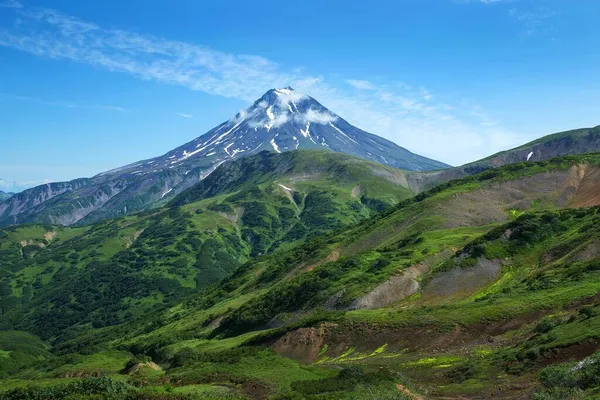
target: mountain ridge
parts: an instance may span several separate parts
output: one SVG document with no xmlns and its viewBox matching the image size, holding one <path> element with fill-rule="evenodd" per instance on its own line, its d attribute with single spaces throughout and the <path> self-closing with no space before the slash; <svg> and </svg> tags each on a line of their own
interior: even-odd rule
<svg viewBox="0 0 600 400">
<path fill-rule="evenodd" d="M 415 192 L 420 192 L 431 188 L 438 184 L 452 180 L 461 178 L 501 166 L 518 163 L 534 161 L 544 161 L 558 156 L 592 153 L 600 151 L 600 126 L 575 129 L 547 135 L 514 148 L 499 152 L 482 159 L 467 164 L 438 171 L 409 173 L 407 177 L 410 188 Z"/>
<path fill-rule="evenodd" d="M 0 191 L 0 202 L 1 202 L 8 199 L 8 198 L 12 197 L 15 193 L 10 192 L 6 192 Z"/>
<path fill-rule="evenodd" d="M 312 98 L 299 93 L 288 87 L 283 89 L 271 89 L 249 107 L 201 136 L 160 156 L 130 164 L 104 172 L 92 177 L 40 186 L 28 190 L 0 205 L 0 227 L 24 223 L 45 223 L 66 225 L 87 224 L 160 206 L 203 179 L 224 162 L 266 150 L 278 153 L 300 149 L 324 149 L 343 153 L 405 169 L 420 170 L 444 168 L 448 165 L 415 154 L 387 140 L 354 127 Z"/>
</svg>

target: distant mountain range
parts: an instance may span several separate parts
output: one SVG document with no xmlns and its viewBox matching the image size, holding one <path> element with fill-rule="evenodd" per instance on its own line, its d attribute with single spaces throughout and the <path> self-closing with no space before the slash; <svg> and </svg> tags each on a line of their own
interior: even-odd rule
<svg viewBox="0 0 600 400">
<path fill-rule="evenodd" d="M 0 179 L 0 191 L 4 192 L 5 193 L 16 193 L 24 190 L 28 187 L 23 186 L 16 182 L 12 181 L 8 181 L 1 178 Z M 0 200 L 1 202 L 1 197 Z"/>
<path fill-rule="evenodd" d="M 251 106 L 198 138 L 159 157 L 142 161 L 102 173 L 94 177 L 43 185 L 25 191 L 0 204 L 0 226 L 27 223 L 48 223 L 66 225 L 92 223 L 101 220 L 125 215 L 158 206 L 202 180 L 223 162 L 267 150 L 278 153 L 300 149 L 323 149 L 344 153 L 398 168 L 416 171 L 436 170 L 450 167 L 443 163 L 417 155 L 385 139 L 356 128 L 312 98 L 301 94 L 288 87 L 269 90 Z"/>
</svg>

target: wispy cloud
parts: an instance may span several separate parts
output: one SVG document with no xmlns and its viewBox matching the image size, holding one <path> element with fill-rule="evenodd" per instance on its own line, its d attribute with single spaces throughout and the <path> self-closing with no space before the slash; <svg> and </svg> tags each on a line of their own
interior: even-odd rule
<svg viewBox="0 0 600 400">
<path fill-rule="evenodd" d="M 31 97 L 6 93 L 0 93 L 0 98 L 8 98 L 35 103 L 47 105 L 52 106 L 69 108 L 82 109 L 100 109 L 112 111 L 123 112 L 127 112 L 131 110 L 125 108 L 116 106 L 102 105 L 89 105 L 77 104 L 68 102 L 52 101 Z"/>
<path fill-rule="evenodd" d="M 221 52 L 197 45 L 115 29 L 106 29 L 94 24 L 54 10 L 24 8 L 16 11 L 20 18 L 28 23 L 9 29 L 0 31 L 0 45 L 15 48 L 35 55 L 58 59 L 64 59 L 89 64 L 112 71 L 127 73 L 143 79 L 184 86 L 191 89 L 232 98 L 251 100 L 266 87 L 283 86 L 289 82 L 304 78 L 291 73 L 282 73 L 278 64 L 262 57 L 250 55 L 236 55 Z"/>
<path fill-rule="evenodd" d="M 514 21 L 521 25 L 521 35 L 528 37 L 535 36 L 543 32 L 550 31 L 554 29 L 551 19 L 561 14 L 556 10 L 543 6 L 526 10 L 518 9 L 511 5 L 512 8 L 508 11 L 508 16 Z M 494 5 L 512 3 L 518 3 L 523 7 L 532 6 L 535 0 L 527 2 L 520 0 L 455 0 L 455 2 L 466 4 L 475 4 Z"/>
<path fill-rule="evenodd" d="M 390 139 L 414 152 L 456 165 L 482 158 L 492 153 L 524 143 L 530 138 L 503 128 L 500 122 L 493 119 L 482 107 L 471 101 L 459 100 L 456 105 L 439 102 L 434 102 L 423 99 L 420 91 L 408 90 L 402 84 L 376 86 L 372 91 L 358 91 L 350 93 L 322 84 L 310 91 L 325 105 L 358 127 Z"/>
<path fill-rule="evenodd" d="M 7 0 L 9 1 L 0 2 L 0 7 L 7 8 L 23 8 L 23 6 L 22 4 L 15 0 Z"/>
<path fill-rule="evenodd" d="M 100 105 L 94 106 L 80 106 L 82 105 L 78 106 L 82 108 L 90 107 L 94 108 L 98 108 L 115 111 L 122 112 L 129 112 L 132 110 L 123 107 L 115 106 Z"/>
<path fill-rule="evenodd" d="M 559 15 L 558 11 L 545 7 L 541 7 L 534 10 L 524 11 L 520 11 L 515 8 L 509 10 L 509 16 L 515 21 L 522 25 L 522 35 L 527 36 L 533 36 L 541 33 L 542 32 L 552 30 L 554 27 L 550 20 Z"/>
<path fill-rule="evenodd" d="M 183 118 L 189 119 L 193 118 L 193 115 L 185 113 L 178 113 L 177 115 Z"/>
<path fill-rule="evenodd" d="M 421 95 L 424 100 L 428 101 L 433 99 L 434 97 L 426 88 L 422 87 L 421 86 L 420 91 Z"/>
<path fill-rule="evenodd" d="M 367 80 L 362 80 L 349 79 L 349 80 L 345 81 L 353 87 L 360 90 L 371 90 L 375 88 L 375 87 L 372 83 Z"/>
<path fill-rule="evenodd" d="M 472 3 L 489 5 L 503 3 L 509 3 L 514 2 L 520 0 L 454 0 L 455 3 L 460 3 L 464 4 L 469 3 L 474 4 Z"/>
<path fill-rule="evenodd" d="M 461 99 L 441 102 L 436 100 L 450 96 L 438 94 L 423 86 L 400 83 L 376 84 L 366 79 L 349 79 L 344 86 L 335 86 L 323 77 L 303 73 L 298 66 L 286 67 L 263 57 L 225 53 L 202 46 L 124 30 L 103 27 L 54 10 L 23 7 L 10 10 L 24 23 L 9 25 L 0 30 L 0 45 L 42 57 L 88 64 L 101 69 L 128 74 L 141 79 L 182 86 L 193 90 L 252 102 L 270 88 L 290 85 L 302 92 L 309 94 L 338 114 L 361 128 L 392 140 L 414 152 L 455 164 L 471 161 L 502 149 L 507 143 L 516 145 L 524 141 L 524 137 L 500 128 L 501 124 L 483 116 L 484 110 L 463 105 Z M 53 105 L 76 106 L 65 103 L 45 102 Z M 324 116 L 312 115 L 314 120 L 324 120 Z"/>
</svg>

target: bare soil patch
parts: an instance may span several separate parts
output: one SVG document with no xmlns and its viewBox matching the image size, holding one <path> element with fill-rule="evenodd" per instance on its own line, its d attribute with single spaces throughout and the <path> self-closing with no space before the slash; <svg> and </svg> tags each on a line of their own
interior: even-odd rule
<svg viewBox="0 0 600 400">
<path fill-rule="evenodd" d="M 453 298 L 469 295 L 497 280 L 501 267 L 501 262 L 498 260 L 488 260 L 484 258 L 480 258 L 476 265 L 472 267 L 466 268 L 457 267 L 451 270 L 437 273 L 423 290 L 422 301 L 440 299 L 447 300 Z"/>
</svg>

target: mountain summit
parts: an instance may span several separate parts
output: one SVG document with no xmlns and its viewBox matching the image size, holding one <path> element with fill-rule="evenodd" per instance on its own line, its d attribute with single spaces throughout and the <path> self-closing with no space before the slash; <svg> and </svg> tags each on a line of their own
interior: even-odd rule
<svg viewBox="0 0 600 400">
<path fill-rule="evenodd" d="M 156 169 L 156 167 L 171 168 L 194 159 L 204 159 L 202 164 L 209 160 L 216 165 L 236 157 L 245 156 L 264 150 L 279 152 L 301 149 L 325 149 L 344 153 L 399 168 L 418 171 L 448 168 L 446 164 L 417 155 L 385 139 L 358 129 L 326 108 L 313 98 L 287 87 L 282 89 L 271 89 L 249 107 L 241 111 L 232 118 L 192 141 L 169 152 L 163 156 L 141 163 L 134 164 L 128 167 L 138 170 Z"/>
<path fill-rule="evenodd" d="M 25 223 L 49 223 L 67 225 L 78 223 L 90 223 L 109 218 L 121 216 L 160 205 L 202 180 L 222 163 L 266 150 L 278 153 L 300 149 L 321 149 L 344 153 L 399 168 L 416 171 L 433 170 L 449 167 L 447 165 L 415 154 L 387 140 L 357 128 L 329 110 L 313 98 L 287 87 L 280 89 L 271 89 L 249 107 L 237 113 L 234 117 L 195 139 L 159 157 L 138 162 L 102 173 L 94 177 L 79 179 L 68 182 L 46 184 L 27 190 L 0 203 L 0 226 Z"/>
</svg>

